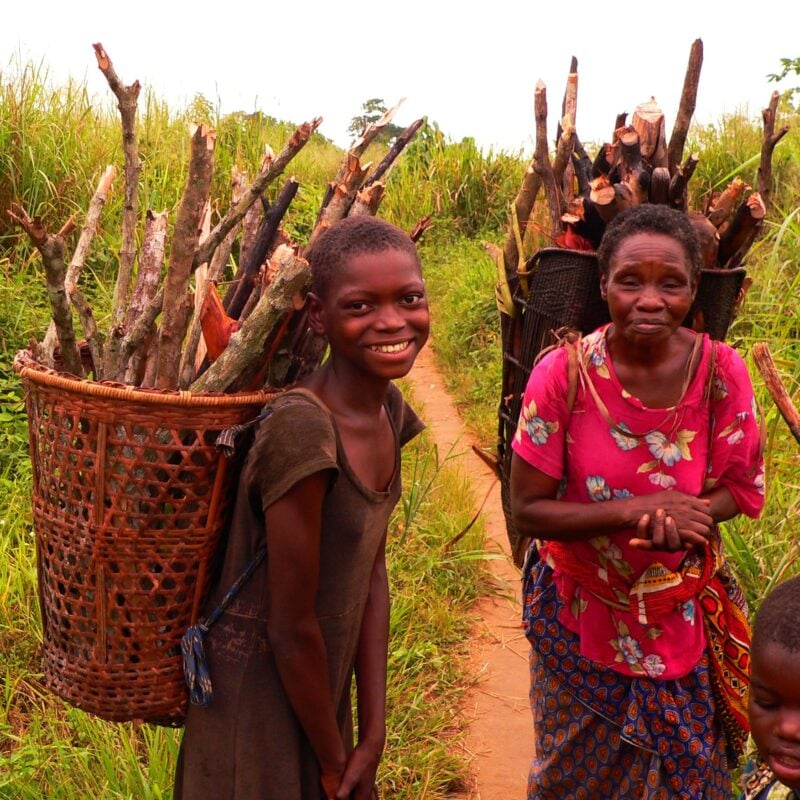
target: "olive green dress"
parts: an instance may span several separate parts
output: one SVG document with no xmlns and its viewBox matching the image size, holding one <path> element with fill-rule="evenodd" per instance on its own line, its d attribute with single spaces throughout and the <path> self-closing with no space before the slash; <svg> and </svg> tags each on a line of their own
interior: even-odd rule
<svg viewBox="0 0 800 800">
<path fill-rule="evenodd" d="M 400 447 L 420 432 L 423 424 L 392 384 L 385 404 L 397 443 L 393 477 L 385 493 L 365 488 L 348 464 L 332 414 L 308 389 L 287 392 L 274 402 L 275 412 L 262 423 L 245 462 L 220 578 L 206 608 L 212 610 L 250 561 L 265 536 L 264 511 L 300 480 L 319 471 L 329 471 L 331 481 L 323 504 L 319 583 L 315 605 L 327 652 L 330 687 L 345 745 L 352 747 L 351 685 L 361 623 L 373 566 L 388 520 L 401 492 Z M 213 702 L 207 707 L 190 706 L 175 781 L 175 800 L 318 800 L 323 797 L 316 758 L 283 689 L 268 638 L 269 599 L 266 562 L 262 563 L 207 636 L 205 646 L 214 693 Z"/>
</svg>

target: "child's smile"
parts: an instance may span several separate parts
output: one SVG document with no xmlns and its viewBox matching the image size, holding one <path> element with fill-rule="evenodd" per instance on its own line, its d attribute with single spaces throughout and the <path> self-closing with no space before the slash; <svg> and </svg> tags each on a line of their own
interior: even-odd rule
<svg viewBox="0 0 800 800">
<path fill-rule="evenodd" d="M 800 653 L 792 652 L 777 642 L 771 642 L 753 653 L 749 711 L 752 735 L 764 760 L 780 782 L 792 788 L 800 788 Z"/>
<path fill-rule="evenodd" d="M 373 253 L 363 253 L 349 259 L 344 270 L 331 284 L 326 297 L 319 299 L 319 330 L 327 336 L 331 349 L 331 358 L 340 368 L 361 370 L 381 379 L 394 379 L 406 375 L 429 335 L 429 315 L 424 283 L 417 263 L 404 251 L 392 249 Z"/>
</svg>

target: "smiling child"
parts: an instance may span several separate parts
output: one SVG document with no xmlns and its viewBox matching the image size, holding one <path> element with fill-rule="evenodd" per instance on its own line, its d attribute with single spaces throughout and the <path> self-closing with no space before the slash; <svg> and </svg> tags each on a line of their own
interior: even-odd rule
<svg viewBox="0 0 800 800">
<path fill-rule="evenodd" d="M 751 683 L 748 709 L 752 735 L 763 763 L 756 769 L 746 771 L 744 800 L 781 800 L 800 797 L 800 623 L 800 575 L 780 584 L 765 598 L 758 613 L 753 632 L 751 660 Z"/>
</svg>

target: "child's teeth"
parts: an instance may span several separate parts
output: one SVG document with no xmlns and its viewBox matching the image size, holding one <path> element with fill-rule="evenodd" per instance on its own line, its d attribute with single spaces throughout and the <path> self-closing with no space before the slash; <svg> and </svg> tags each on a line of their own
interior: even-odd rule
<svg viewBox="0 0 800 800">
<path fill-rule="evenodd" d="M 408 342 L 399 343 L 399 344 L 380 346 L 375 346 L 371 348 L 377 351 L 386 353 L 399 352 L 407 348 Z"/>
</svg>

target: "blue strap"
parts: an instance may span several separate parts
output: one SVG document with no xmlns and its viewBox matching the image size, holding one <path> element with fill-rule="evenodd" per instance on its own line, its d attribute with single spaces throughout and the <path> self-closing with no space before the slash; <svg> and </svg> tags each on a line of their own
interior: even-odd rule
<svg viewBox="0 0 800 800">
<path fill-rule="evenodd" d="M 264 559 L 267 551 L 266 544 L 261 544 L 248 566 L 230 588 L 218 606 L 204 619 L 189 627 L 181 640 L 181 648 L 185 681 L 188 689 L 190 701 L 193 705 L 208 706 L 213 700 L 213 690 L 204 649 L 204 638 L 211 626 L 215 623 Z"/>
</svg>

